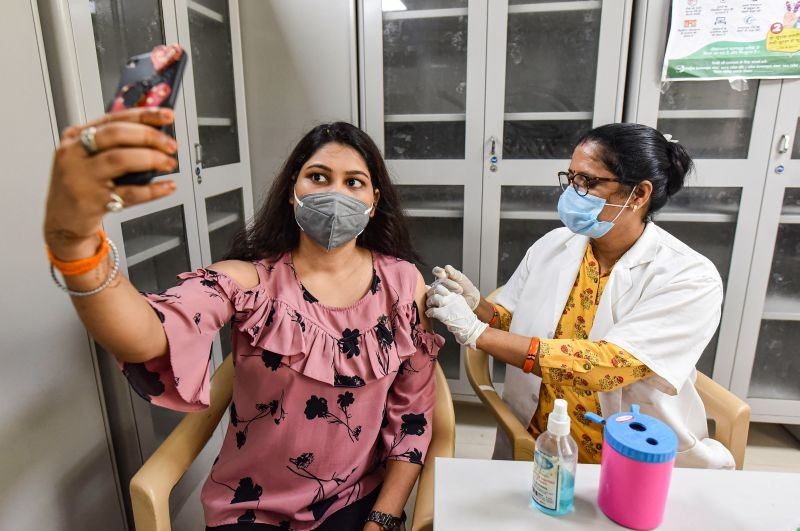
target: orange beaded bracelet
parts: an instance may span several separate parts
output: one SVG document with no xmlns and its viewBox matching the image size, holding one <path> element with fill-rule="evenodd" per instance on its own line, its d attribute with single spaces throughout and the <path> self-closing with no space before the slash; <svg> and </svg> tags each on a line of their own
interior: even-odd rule
<svg viewBox="0 0 800 531">
<path fill-rule="evenodd" d="M 84 274 L 96 268 L 106 256 L 110 249 L 107 237 L 101 228 L 99 232 L 101 243 L 95 255 L 87 258 L 71 261 L 64 261 L 57 259 L 48 246 L 47 250 L 48 258 L 52 265 L 65 276 L 75 276 Z"/>
<path fill-rule="evenodd" d="M 499 317 L 499 311 L 498 311 L 496 306 L 495 305 L 490 303 L 491 307 L 492 305 L 493 314 L 492 318 L 487 323 L 489 327 L 492 327 Z"/>
<path fill-rule="evenodd" d="M 531 373 L 533 370 L 540 346 L 540 341 L 538 337 L 532 337 L 529 348 L 527 354 L 526 359 L 521 370 L 525 373 Z"/>
</svg>

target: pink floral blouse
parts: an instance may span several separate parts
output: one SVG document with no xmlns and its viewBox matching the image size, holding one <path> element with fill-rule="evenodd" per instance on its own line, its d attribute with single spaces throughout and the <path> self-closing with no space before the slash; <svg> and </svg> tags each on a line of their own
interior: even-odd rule
<svg viewBox="0 0 800 531">
<path fill-rule="evenodd" d="M 373 283 L 365 296 L 349 307 L 335 308 L 320 303 L 297 279 L 289 252 L 275 262 L 256 262 L 260 285 L 245 291 L 226 275 L 206 268 L 180 275 L 181 284 L 162 293 L 146 295 L 168 334 L 169 354 L 141 364 L 123 363 L 123 371 L 135 391 L 153 404 L 181 411 L 203 410 L 209 403 L 210 351 L 214 336 L 231 319 L 235 377 L 230 419 L 223 445 L 201 493 L 207 525 L 265 523 L 297 530 L 313 529 L 322 523 L 327 516 L 369 494 L 384 480 L 387 458 L 422 464 L 430 441 L 432 411 L 435 399 L 434 367 L 443 338 L 420 328 L 419 310 L 414 300 L 418 270 L 410 263 L 375 253 Z"/>
</svg>

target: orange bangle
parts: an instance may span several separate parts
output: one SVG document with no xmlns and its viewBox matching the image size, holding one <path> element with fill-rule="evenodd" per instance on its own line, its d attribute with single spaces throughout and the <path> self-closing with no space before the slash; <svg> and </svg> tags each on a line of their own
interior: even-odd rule
<svg viewBox="0 0 800 531">
<path fill-rule="evenodd" d="M 95 269 L 106 256 L 110 249 L 107 237 L 101 228 L 98 233 L 101 239 L 101 243 L 95 255 L 90 257 L 73 261 L 64 261 L 57 259 L 48 246 L 47 250 L 48 258 L 52 265 L 65 276 L 75 276 L 83 274 Z"/>
<path fill-rule="evenodd" d="M 531 340 L 526 359 L 521 370 L 525 373 L 531 373 L 533 370 L 540 346 L 540 339 L 534 336 Z"/>
<path fill-rule="evenodd" d="M 492 318 L 487 323 L 489 327 L 492 327 L 499 317 L 499 311 L 498 311 L 496 306 L 495 305 L 490 303 L 491 307 L 492 305 L 493 314 Z"/>
</svg>

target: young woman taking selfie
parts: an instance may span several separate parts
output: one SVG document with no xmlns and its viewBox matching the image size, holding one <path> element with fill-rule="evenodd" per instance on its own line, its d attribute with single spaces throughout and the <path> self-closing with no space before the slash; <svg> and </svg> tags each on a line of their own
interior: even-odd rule
<svg viewBox="0 0 800 531">
<path fill-rule="evenodd" d="M 413 263 L 416 258 L 394 188 L 378 150 L 367 134 L 346 123 L 316 126 L 299 141 L 275 180 L 266 201 L 248 228 L 237 236 L 225 261 L 179 276 L 179 285 L 158 294 L 140 294 L 117 269 L 117 250 L 100 229 L 105 213 L 170 195 L 176 188 L 169 180 L 137 186 L 114 186 L 113 179 L 128 172 L 174 170 L 176 142 L 156 128 L 172 123 L 173 111 L 162 109 L 135 109 L 107 115 L 92 123 L 66 130 L 55 155 L 44 227 L 50 258 L 88 331 L 118 360 L 132 387 L 152 404 L 185 412 L 203 409 L 209 404 L 209 354 L 214 337 L 226 323 L 231 322 L 235 376 L 229 423 L 222 448 L 201 493 L 208 529 L 245 530 L 294 529 L 401 529 L 401 513 L 424 460 L 431 434 L 431 414 L 435 398 L 434 369 L 442 338 L 433 334 L 424 314 L 426 285 Z"/>
</svg>

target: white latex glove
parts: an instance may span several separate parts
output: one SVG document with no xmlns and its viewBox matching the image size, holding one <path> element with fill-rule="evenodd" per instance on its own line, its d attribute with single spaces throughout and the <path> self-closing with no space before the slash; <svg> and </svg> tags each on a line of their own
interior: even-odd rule
<svg viewBox="0 0 800 531">
<path fill-rule="evenodd" d="M 444 285 L 451 292 L 462 295 L 473 312 L 480 303 L 481 296 L 479 291 L 471 281 L 461 272 L 450 265 L 446 265 L 444 268 L 438 267 L 434 267 L 432 271 L 437 280 L 436 284 Z"/>
<path fill-rule="evenodd" d="M 446 326 L 449 332 L 453 334 L 459 344 L 475 348 L 477 339 L 489 326 L 485 323 L 481 322 L 469 307 L 464 297 L 459 294 L 451 292 L 444 284 L 439 284 L 431 289 L 428 294 L 426 315 L 430 318 L 436 319 Z"/>
</svg>

